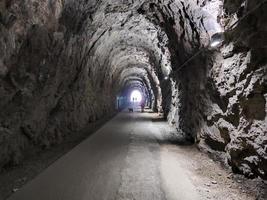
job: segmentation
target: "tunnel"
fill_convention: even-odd
[[[127,114],[135,119],[135,115],[139,115],[140,105],[144,105],[146,111],[162,118],[172,129],[172,134],[183,138],[184,143],[195,146],[202,152],[220,159],[220,163],[230,168],[233,173],[252,179],[267,180],[267,38],[267,0],[106,0],[1,0],[0,5],[0,173],[5,174],[12,168],[21,166],[29,156],[29,152],[42,152],[61,145],[64,141],[71,140],[88,125],[99,123],[104,119],[108,120],[121,113]],[[127,113],[135,105],[134,113]]]

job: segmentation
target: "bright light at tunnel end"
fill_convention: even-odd
[[[141,91],[135,90],[133,91],[132,91],[130,99],[131,99],[131,102],[141,102],[142,100],[142,94],[139,92]]]

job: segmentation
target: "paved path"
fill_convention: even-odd
[[[156,114],[142,113],[130,113],[122,112],[106,124],[94,134],[56,162],[36,178],[11,197],[10,200],[108,200],[127,199],[132,200],[161,200],[166,199],[169,192],[171,195],[173,189],[179,191],[179,188],[172,185],[168,185],[164,180],[163,175],[171,177],[170,171],[162,169],[169,166],[162,166],[161,160],[159,140],[161,136],[160,130],[154,126],[152,119]],[[182,183],[177,185],[182,188],[186,185],[190,188],[186,190],[192,198],[195,192],[189,180],[183,180]],[[183,174],[180,174],[183,179],[185,178]],[[186,200],[184,197],[180,199]]]
[[[226,173],[209,159],[194,148],[190,146],[180,146],[172,144],[165,138],[171,131],[167,124],[158,120],[156,114],[150,113],[132,113],[122,112],[106,124],[95,133],[75,148],[52,165],[32,181],[13,195],[9,200],[188,200],[211,199],[248,199],[237,189],[225,189],[228,179],[221,179],[222,185],[206,186],[206,183],[210,183],[220,173],[219,181],[220,177],[226,177]]]

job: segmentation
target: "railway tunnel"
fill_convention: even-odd
[[[203,151],[215,156],[219,156],[224,164],[230,167],[233,173],[241,174],[248,178],[266,180],[267,176],[267,120],[266,116],[267,82],[267,60],[266,39],[267,27],[266,14],[267,4],[265,0],[197,0],[84,0],[45,0],[41,1],[31,0],[1,0],[0,5],[0,166],[3,172],[24,162],[27,152],[36,149],[49,149],[60,144],[85,127],[120,111],[125,112],[132,103],[131,95],[132,91],[139,91],[147,110],[161,116],[173,130],[174,135],[182,136],[186,143],[193,144]]]

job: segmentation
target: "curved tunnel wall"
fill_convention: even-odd
[[[117,96],[132,88],[139,88],[150,97],[152,106],[155,111],[163,112],[170,124],[176,127],[178,132],[193,142],[198,142],[201,147],[223,152],[229,163],[236,172],[241,172],[250,177],[259,176],[266,178],[266,57],[265,39],[266,27],[264,8],[265,4],[255,13],[236,25],[232,31],[228,31],[227,39],[221,50],[210,50],[206,48],[213,33],[220,30],[225,30],[246,12],[262,1],[258,0],[254,2],[210,1],[155,0],[151,1],[143,0],[135,1],[121,0],[95,1],[77,0],[33,1],[5,0],[0,3],[0,92],[1,96],[0,111],[0,166],[21,162],[24,150],[30,147],[41,146],[47,147],[59,143],[70,134],[81,129],[87,124],[96,121],[103,116],[114,111]],[[201,54],[183,68],[179,67],[196,52],[203,49]],[[253,25],[254,29],[249,28]]]

